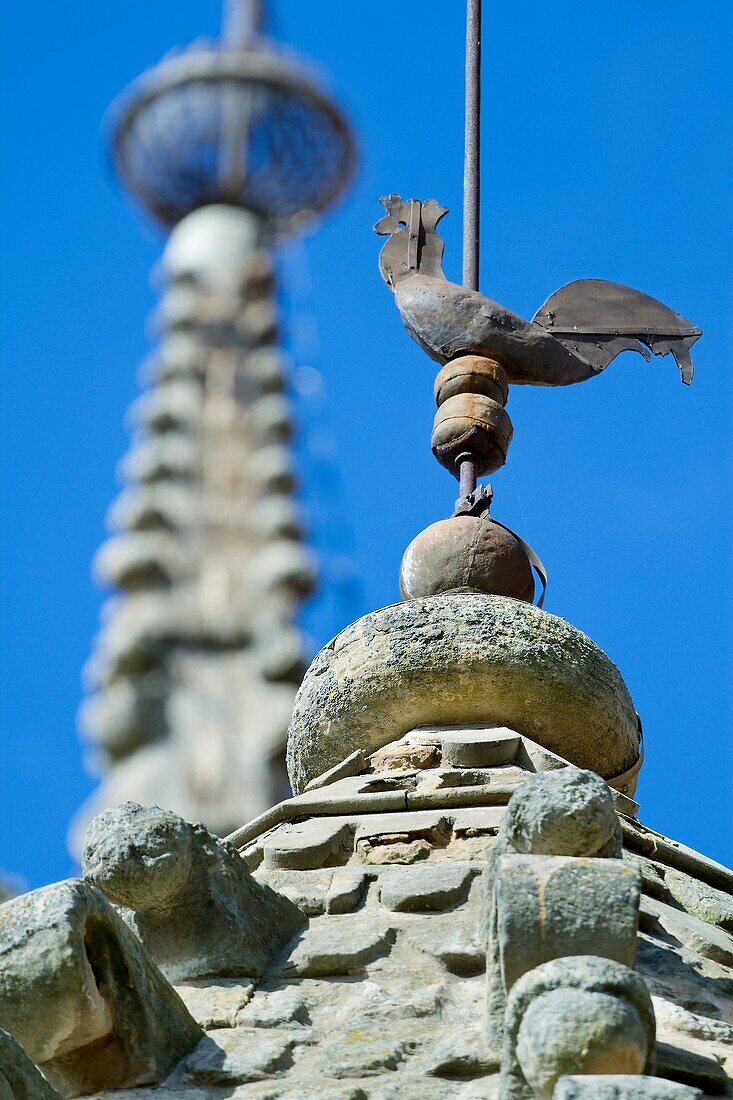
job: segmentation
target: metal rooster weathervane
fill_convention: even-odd
[[[449,210],[435,201],[404,200],[396,193],[380,199],[387,213],[375,226],[377,234],[388,237],[379,257],[380,272],[393,293],[407,332],[442,368],[434,384],[438,407],[431,444],[436,458],[460,480],[460,493],[454,516],[484,517],[484,529],[492,494],[490,487],[477,488],[477,477],[495,471],[504,463],[513,428],[504,408],[510,383],[558,387],[584,381],[599,373],[621,352],[634,349],[645,356],[673,354],[684,383],[691,384],[693,372],[690,350],[702,331],[659,301],[630,287],[600,279],[582,279],[569,283],[552,294],[529,321],[478,292],[480,161],[479,132],[480,98],[481,0],[467,0],[463,286],[447,281],[441,266],[444,244],[436,226]],[[418,536],[403,559],[400,584],[405,597],[444,589],[453,582],[438,577],[415,579],[415,548],[422,536]],[[456,587],[492,590],[496,577],[473,577]],[[513,538],[542,575],[541,565],[523,541],[492,520],[490,524]],[[455,528],[451,528],[450,544],[455,552]]]

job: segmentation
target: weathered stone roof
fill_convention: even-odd
[[[499,597],[462,595],[417,601],[404,614],[392,608],[331,645],[307,673],[294,716],[301,793],[270,809],[223,841],[165,811],[128,804],[97,817],[85,841],[83,883],[62,883],[0,906],[0,1021],[65,1096],[87,1094],[117,1100],[224,1100],[232,1097],[451,1098],[634,1100],[733,1095],[733,872],[642,825],[631,792],[641,756],[619,775],[638,734],[620,674],[585,637],[543,612],[520,613]],[[540,684],[548,687],[536,740],[529,733]],[[492,711],[501,705],[523,728],[502,724]],[[604,711],[577,744],[570,732]],[[463,690],[440,697],[457,670]],[[346,736],[349,703],[359,737]],[[413,626],[431,654],[409,641]],[[329,770],[316,776],[315,761],[324,758]],[[56,1021],[52,1042],[42,1020]],[[417,712],[423,724],[404,725]]]
[[[499,1058],[486,1048],[483,1033],[486,957],[481,935],[482,877],[510,796],[537,766],[563,763],[509,729],[458,730],[418,729],[367,760],[352,757],[332,779],[271,811],[267,819],[240,832],[248,839],[242,853],[256,880],[294,902],[308,921],[259,979],[218,978],[189,981],[176,988],[207,1034],[164,1086],[110,1094],[132,1100],[219,1097],[499,1097]],[[712,1096],[731,1091],[723,1066],[733,1051],[733,917],[731,873],[637,823],[632,800],[616,793],[627,862],[640,870],[643,884],[636,964],[652,995],[657,1021],[657,1072],[661,1077],[696,1085]]]

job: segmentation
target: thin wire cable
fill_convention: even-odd
[[[509,471],[513,484],[518,504],[522,522],[522,530],[525,540],[529,542],[529,535],[527,521],[516,475],[513,462],[507,457],[506,463],[506,467]]]

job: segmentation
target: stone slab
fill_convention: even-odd
[[[651,1077],[620,1075],[565,1076],[557,1083],[553,1095],[553,1100],[694,1100],[704,1095],[697,1089]]]
[[[255,983],[251,980],[231,979],[205,979],[177,985],[176,991],[193,1017],[204,1030],[220,1028],[234,1027],[238,1014],[252,997]]]
[[[674,1044],[659,1041],[657,1045],[656,1056],[657,1062],[656,1071],[659,1076],[700,1089],[706,1094],[717,1095],[725,1095],[730,1081],[725,1071],[717,1060]]]
[[[176,1073],[175,1079],[178,1083],[215,1086],[224,1086],[264,1080],[269,1076],[286,1068],[292,1064],[292,1050],[298,1038],[291,1030],[262,1029],[238,1027],[234,1029],[216,1030],[209,1032]]]
[[[267,869],[294,869],[303,870],[320,868],[346,862],[352,850],[352,829],[348,821],[338,818],[320,818],[308,820],[298,824],[284,825],[274,831],[263,844],[264,864]]]
[[[297,872],[262,868],[254,875],[258,881],[268,886],[297,906],[303,914],[309,917],[321,915],[326,911],[327,899],[333,876],[333,870],[329,868],[321,870],[306,870]]]
[[[302,933],[280,970],[282,977],[330,977],[358,973],[373,960],[389,953],[397,935],[392,927],[370,920],[344,916],[326,916],[315,921]]]
[[[426,1052],[421,1058],[422,1068],[429,1075],[448,1079],[482,1077],[498,1071],[499,1067],[498,1059],[491,1053],[486,1051],[481,1029],[476,1025],[461,1025],[446,1030],[430,1043]]]
[[[379,887],[381,904],[386,908],[398,912],[435,912],[451,908],[466,900],[469,886],[474,873],[473,869],[459,864],[442,863],[411,868],[394,868],[380,876]]]
[[[487,727],[480,729],[449,730],[442,737],[443,760],[444,766],[465,767],[493,767],[512,763],[515,759],[520,742],[519,734],[504,727]]]
[[[254,998],[241,1012],[238,1019],[240,1025],[251,1027],[273,1028],[299,1026],[308,1026],[311,1022],[306,998],[297,986],[287,986],[282,988],[255,994]]]
[[[428,837],[436,833],[443,833],[449,836],[453,814],[448,814],[440,810],[423,810],[419,811],[369,815],[359,818],[356,824],[355,843],[382,835],[404,834],[417,837]]]
[[[308,783],[306,791],[320,789],[346,777],[358,774],[366,768],[367,762],[365,754],[360,750],[356,750],[339,763]]]
[[[213,835],[202,824],[191,824],[171,812],[130,802],[98,814],[91,824],[85,839],[83,862],[85,877],[99,887],[117,907],[154,961],[172,982],[185,982],[208,976],[260,976],[304,921],[303,915],[291,902],[254,878],[234,847]]]
[[[364,895],[368,877],[366,872],[356,870],[339,870],[334,873],[326,899],[326,911],[330,914],[344,914],[350,912],[358,906]]]
[[[706,922],[688,912],[681,911],[653,898],[647,898],[647,908],[655,914],[662,928],[680,942],[703,957],[733,969],[733,937],[722,929]]]
[[[733,896],[677,870],[670,868],[665,873],[665,884],[672,897],[690,913],[707,923],[716,925],[729,933],[733,933]]]

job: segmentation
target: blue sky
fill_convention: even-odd
[[[508,466],[493,477],[495,515],[529,540],[550,569],[547,607],[587,632],[618,663],[644,722],[648,750],[638,795],[643,821],[725,862],[733,862],[731,799],[730,401],[731,395],[730,4],[716,0],[695,7],[675,0],[541,3],[486,4],[481,289],[528,317],[559,286],[577,277],[607,277],[646,290],[703,327],[694,353],[698,376],[690,390],[680,384],[673,361],[625,355],[593,382],[564,389],[513,388],[509,408],[515,430]],[[135,369],[150,347],[145,320],[156,299],[147,279],[163,239],[121,196],[106,164],[99,123],[112,96],[171,47],[218,29],[219,6],[211,0],[54,5],[31,1],[6,6],[2,18],[2,315],[0,605],[0,787],[3,805],[0,864],[35,886],[72,873],[64,836],[69,818],[95,782],[84,770],[74,719],[101,598],[89,578],[89,561],[104,535],[104,514],[117,490],[115,467],[127,446],[124,413],[137,391]],[[450,510],[456,487],[429,454],[434,367],[403,332],[392,298],[377,274],[378,239],[371,233],[383,192],[436,198],[452,209],[444,224],[448,277],[460,278],[463,4],[457,0],[404,0],[386,7],[363,0],[280,0],[273,4],[276,33],[322,63],[355,123],[360,143],[360,174],[347,200],[287,263],[298,278],[297,323],[318,333],[304,348],[326,383],[316,418],[331,432],[342,488],[332,512],[349,530],[362,593],[311,619],[318,645],[356,614],[395,601],[400,554],[414,534]],[[315,411],[303,407],[306,446]]]

